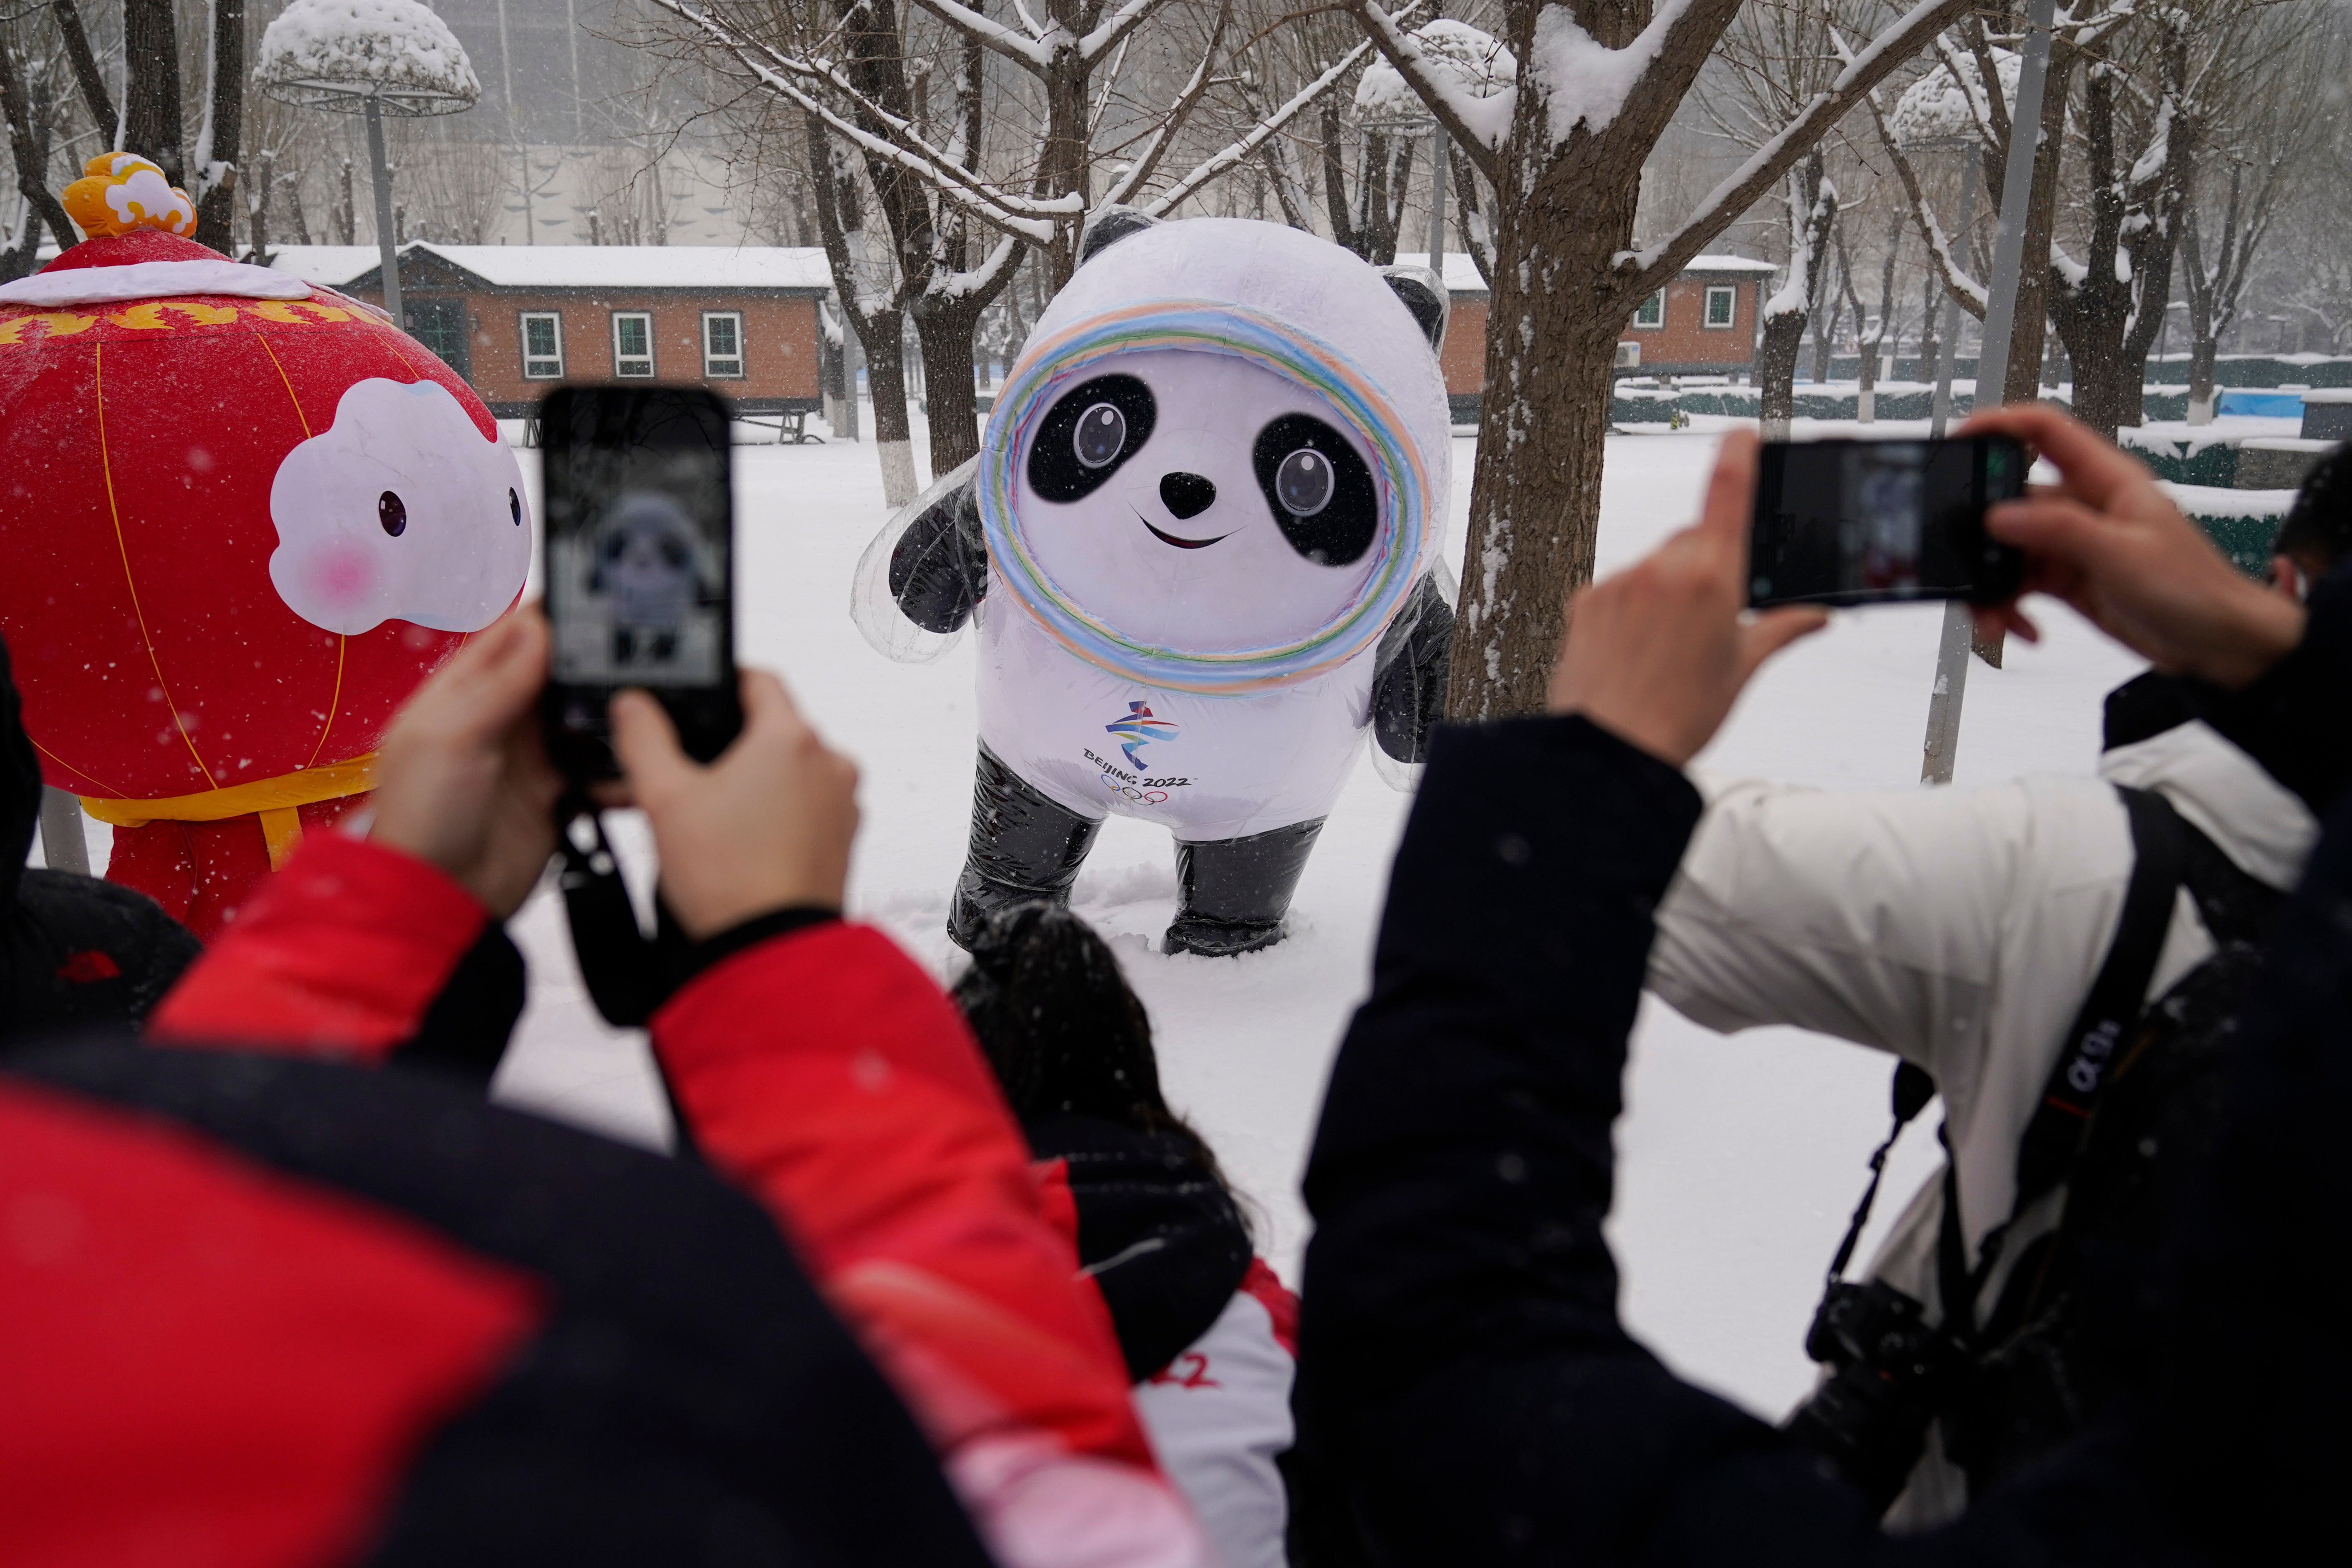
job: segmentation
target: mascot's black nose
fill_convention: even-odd
[[[1177,520],[1189,519],[1207,510],[1214,502],[1216,492],[1213,483],[1205,477],[1180,471],[1164,475],[1160,483],[1160,493],[1163,502]]]

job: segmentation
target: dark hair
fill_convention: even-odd
[[[992,917],[974,944],[972,964],[950,992],[962,1010],[1017,1119],[1063,1112],[1088,1116],[1149,1132],[1168,1134],[1189,1146],[1221,1185],[1232,1192],[1206,1142],[1164,1101],[1149,1016],[1107,943],[1085,921],[1059,905],[1039,902],[1018,905]]]
[[[2352,443],[2340,444],[2307,474],[2272,547],[2274,554],[2286,555],[2314,578],[2324,575],[2352,552]]]

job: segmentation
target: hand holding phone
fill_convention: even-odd
[[[1797,602],[1843,605],[1935,599],[1996,605],[2014,597],[2023,580],[2024,556],[1986,532],[1985,514],[1991,506],[2023,494],[2028,463],[2021,445],[2006,436],[1987,434],[1943,441],[1836,440],[1769,443],[1762,447],[1750,534],[1748,602],[1753,608]]]
[[[512,914],[538,882],[556,842],[551,810],[562,787],[542,749],[534,710],[546,673],[548,633],[538,610],[525,605],[473,637],[415,692],[394,716],[380,746],[370,839],[441,868],[502,920]]]
[[[685,753],[705,763],[719,756],[742,727],[732,637],[731,452],[727,408],[716,395],[697,387],[561,387],[541,405],[545,467],[546,607],[552,637],[551,675],[542,707],[549,754],[574,786],[617,777],[607,706],[615,691],[642,687],[668,712]]]
[[[2161,670],[2191,675],[2232,689],[2255,679],[2302,639],[2306,617],[2300,604],[2245,579],[2163,492],[2146,466],[2095,432],[2049,405],[2026,403],[1972,416],[1962,434],[1993,434],[2030,442],[2061,474],[2061,483],[2001,508],[1994,529],[2027,556],[2026,589],[2056,596]],[[2038,628],[2012,604],[1979,611],[1979,619],[2038,641]]]

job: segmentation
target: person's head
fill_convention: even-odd
[[[1150,1131],[1182,1126],[1162,1098],[1148,1014],[1108,947],[1086,921],[1061,906],[1039,901],[1014,907],[994,916],[975,945],[973,963],[952,991],[1017,1117],[1025,1118],[1059,1111],[1085,1115]]]
[[[2352,549],[2352,443],[2341,444],[2307,474],[2273,545],[2273,584],[2300,598],[2313,584],[2335,568]]]

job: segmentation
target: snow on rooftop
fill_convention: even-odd
[[[315,285],[341,288],[378,264],[381,251],[374,246],[274,246],[270,266]]]
[[[415,95],[474,102],[479,98],[480,85],[460,43],[444,22],[419,0],[293,0],[263,33],[256,74],[266,85],[335,85],[362,91],[373,87],[394,97]]]
[[[1774,263],[1731,255],[1700,255],[1685,266],[1685,274],[1744,274],[1764,277],[1780,270]],[[1448,250],[1444,258],[1444,279],[1451,294],[1486,294],[1489,287],[1480,276],[1473,258],[1465,251]],[[1427,252],[1397,252],[1393,258],[1396,264],[1427,268]]]
[[[1450,250],[1444,255],[1444,281],[1450,294],[1488,292],[1488,286],[1479,274],[1473,258],[1465,252]],[[1428,260],[1427,252],[1398,252],[1393,258],[1396,264],[1427,268]]]
[[[496,286],[512,288],[697,289],[782,289],[830,290],[833,279],[823,250],[817,247],[652,246],[461,246],[413,241],[401,248],[403,258],[436,256]],[[276,248],[271,265],[316,284],[344,288],[378,266],[376,247],[289,246]]]

